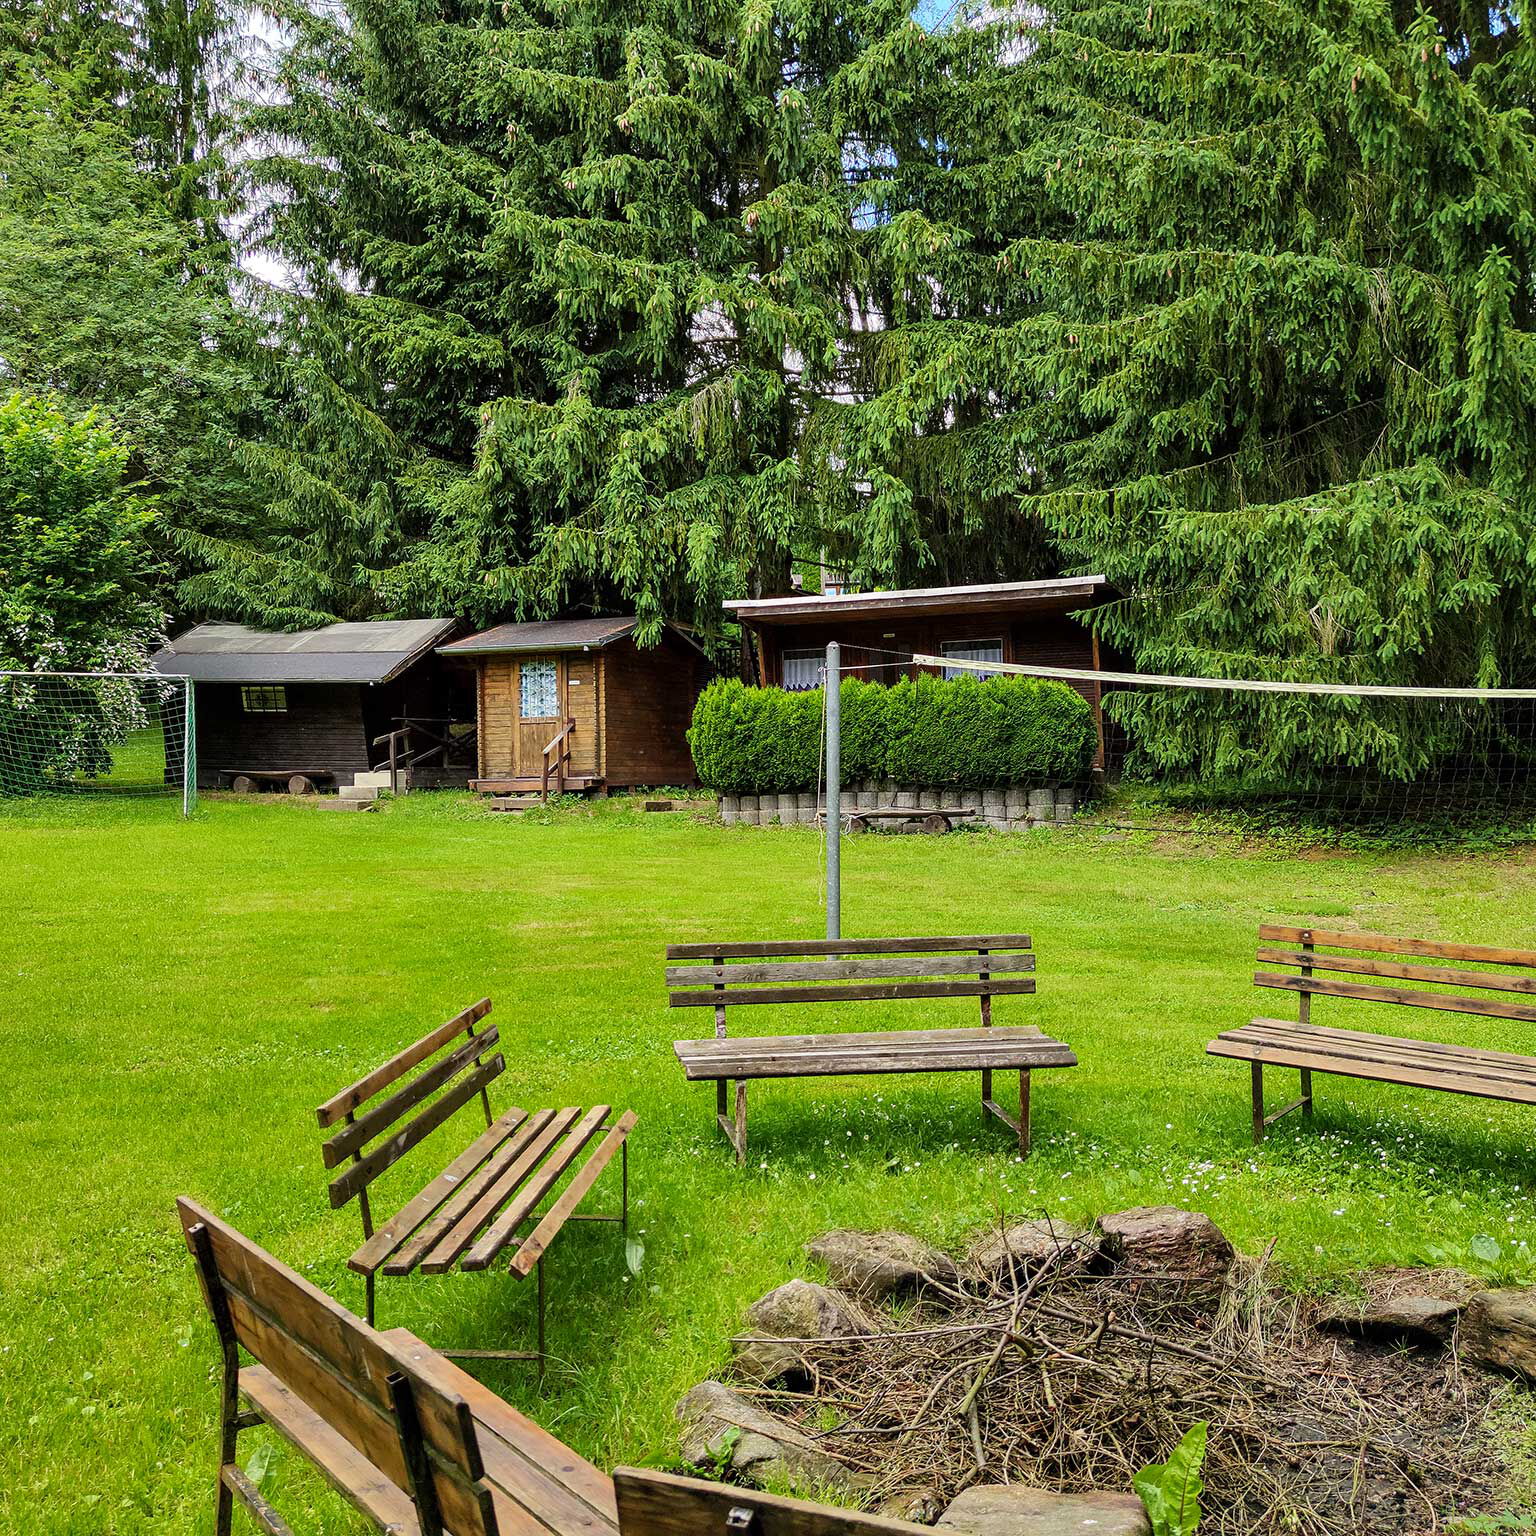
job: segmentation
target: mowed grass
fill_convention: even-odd
[[[1032,836],[870,837],[845,844],[844,931],[853,935],[1028,930],[1039,949],[1039,995],[998,1002],[997,1022],[1033,1022],[1074,1045],[1083,1065],[1035,1080],[1036,1155],[1019,1163],[1002,1128],[980,1118],[974,1077],[872,1078],[769,1084],[752,1090],[750,1167],[737,1171],[713,1126],[713,1089],[684,1083],[669,1043],[711,1021],[664,1007],[661,948],[669,940],[821,935],[821,850],[811,829],[726,828],[685,815],[645,815],[624,802],[522,822],[486,815],[462,796],[414,797],[373,816],[337,816],[279,798],[208,802],[189,824],[167,802],[20,807],[0,819],[6,919],[0,932],[0,1016],[5,1062],[0,1182],[0,1531],[189,1533],[209,1529],[215,1456],[216,1353],[171,1205],[190,1193],[359,1310],[362,1284],[344,1265],[357,1240],[356,1208],[329,1210],[314,1105],[473,998],[491,995],[509,1064],[493,1105],[612,1102],[640,1112],[632,1159],[633,1224],[646,1252],[632,1279],[612,1227],[568,1227],[551,1255],[551,1347],[562,1359],[539,1396],[525,1367],[486,1366],[485,1379],[601,1465],[675,1459],[674,1402],[693,1382],[722,1369],[747,1304],[804,1267],[802,1244],[830,1225],[902,1226],[949,1245],[1005,1212],[1081,1217],[1134,1204],[1172,1202],[1204,1208],[1248,1251],[1270,1243],[1295,1284],[1326,1283],[1355,1266],[1457,1261],[1504,1279],[1530,1280],[1532,1114],[1512,1106],[1320,1077],[1318,1120],[1286,1119],[1260,1151],[1249,1146],[1247,1072],[1202,1050],[1219,1029],[1290,1002],[1249,985],[1256,923],[1267,917],[1536,946],[1536,867],[1527,856],[1348,855],[1298,859],[1213,841],[1161,842],[1071,829]],[[534,1289],[497,1271],[381,1283],[381,1319],[442,1343],[518,1346],[532,1337]],[[290,1451],[276,1450],[262,1484],[296,1529],[325,1536],[363,1528]],[[1515,1049],[1536,1048],[1530,1026],[1353,1006],[1354,1022]],[[972,1023],[969,1003],[870,1005],[858,1027]],[[389,1176],[375,1209],[389,1210],[450,1152],[442,1131]],[[756,1023],[781,1032],[834,1025],[823,1010],[776,1010]],[[1498,1260],[1471,1257],[1480,1234],[1497,1239]]]

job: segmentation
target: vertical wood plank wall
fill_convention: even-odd
[[[604,653],[604,715],[607,782],[613,787],[693,783],[695,772],[686,740],[694,705],[705,678],[706,664],[691,648],[672,638],[642,652],[627,638],[607,648]]]

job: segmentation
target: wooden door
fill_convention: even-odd
[[[537,778],[542,774],[545,748],[558,733],[563,723],[564,715],[561,659],[555,655],[541,656],[531,655],[520,658],[516,683],[517,721],[515,735],[516,777]]]

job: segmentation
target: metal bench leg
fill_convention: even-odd
[[[1025,1157],[1029,1155],[1031,1147],[1031,1130],[1030,1126],[1031,1106],[1031,1072],[1027,1069],[1020,1069],[1020,1110],[1018,1126],[1018,1143],[1020,1155]]]
[[[734,1118],[727,1114],[730,1079],[718,1079],[717,1084],[717,1121],[720,1128],[734,1149],[738,1166],[744,1164],[746,1151],[746,1084],[743,1080],[736,1083]]]
[[[1311,1069],[1302,1068],[1299,1072],[1302,1098],[1303,1102],[1303,1117],[1310,1119],[1313,1114],[1313,1100],[1312,1077]]]
[[[375,1294],[376,1280],[376,1272],[369,1272],[365,1277],[365,1314],[367,1323],[371,1327],[376,1327],[375,1315],[376,1309],[376,1298]]]
[[[984,1119],[990,1111],[990,1105],[993,1099],[993,1091],[992,1070],[983,1068],[981,1075],[981,1095]]]
[[[1263,1070],[1262,1063],[1255,1061],[1251,1063],[1252,1124],[1253,1144],[1258,1145],[1263,1142],[1265,1135],[1265,1121],[1263,1105]]]
[[[545,1256],[541,1257],[536,1265],[537,1275],[537,1374],[539,1386],[543,1385],[547,1355],[546,1348],[546,1293]]]

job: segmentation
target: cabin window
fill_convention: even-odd
[[[520,714],[522,718],[537,719],[556,717],[559,712],[558,707],[556,662],[552,659],[531,659],[522,661],[520,672]]]
[[[240,691],[242,711],[247,714],[278,714],[287,712],[286,687],[265,685],[261,686],[242,686]]]
[[[999,639],[946,641],[942,643],[941,652],[944,657],[973,662],[1003,662],[1003,641]],[[994,673],[976,673],[967,668],[944,667],[944,678],[949,679],[965,676],[974,676],[984,678],[999,675]]]
[[[790,649],[783,652],[781,672],[783,688],[790,691],[803,691],[819,687],[822,681],[821,674],[825,659],[825,651],[816,649]]]

